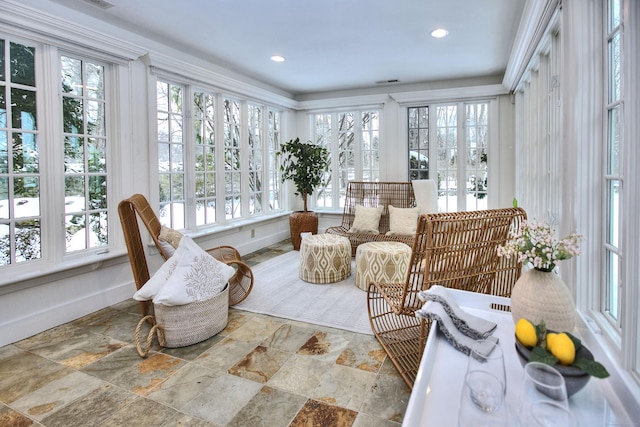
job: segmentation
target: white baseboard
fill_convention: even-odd
[[[36,312],[31,312],[23,317],[10,319],[0,325],[0,346],[4,346],[24,339],[46,330],[74,320],[109,306],[131,298],[136,289],[133,282],[117,285],[102,292],[89,295],[85,295],[80,298]]]

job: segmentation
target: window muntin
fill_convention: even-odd
[[[161,223],[174,228],[192,230],[224,224],[230,221],[258,216],[281,210],[280,180],[275,155],[279,148],[281,112],[257,103],[229,97],[184,83],[180,84],[159,78],[157,82],[158,174],[160,193],[160,209]]]
[[[263,180],[262,173],[263,147],[265,142],[262,135],[263,125],[262,121],[263,117],[263,112],[261,106],[249,103],[248,108],[248,173],[249,187],[248,191],[249,213],[251,215],[258,214],[263,212]]]
[[[617,328],[621,327],[620,309],[621,305],[621,294],[620,289],[623,284],[620,275],[623,268],[621,264],[623,259],[621,249],[620,230],[622,210],[621,205],[623,182],[620,153],[623,147],[621,145],[623,124],[623,102],[622,93],[623,85],[622,64],[621,59],[623,51],[622,38],[622,28],[623,21],[621,0],[607,0],[606,29],[606,97],[607,101],[606,110],[606,131],[604,152],[605,156],[604,175],[605,198],[603,219],[605,235],[604,248],[604,295],[602,309],[607,319]]]
[[[458,110],[457,105],[445,105],[435,107],[436,116],[435,131],[437,144],[436,159],[436,170],[439,205],[442,205],[444,211],[450,212],[454,212],[458,210],[458,162],[459,158],[458,141]]]
[[[408,127],[409,149],[409,179],[414,180],[429,179],[429,106],[424,107],[408,108]]]
[[[464,127],[465,131],[466,165],[467,210],[487,209],[486,199],[487,195],[487,178],[488,172],[487,168],[488,144],[489,137],[488,130],[488,103],[465,104],[465,118]]]
[[[267,165],[266,172],[268,176],[268,194],[267,196],[269,204],[268,209],[269,212],[282,209],[280,192],[281,188],[278,164],[276,153],[280,146],[281,137],[280,122],[280,113],[269,109],[268,114],[268,136],[267,159]]]
[[[177,229],[185,229],[185,175],[184,164],[185,160],[184,149],[183,124],[185,120],[183,103],[184,93],[184,86],[168,82],[158,81],[156,87],[157,113],[158,162],[159,196],[160,204],[159,217],[161,224]]]
[[[227,220],[232,219],[241,218],[243,213],[242,210],[242,167],[240,134],[241,122],[240,116],[241,110],[239,101],[225,98],[224,101],[224,149],[225,169],[224,173],[225,195],[225,217]]]
[[[487,209],[487,193],[489,126],[489,102],[469,102],[461,103],[413,107],[408,107],[408,140],[409,180],[433,178],[437,182],[439,211],[451,211]],[[429,162],[431,152],[435,153],[435,162]],[[430,111],[435,113],[430,116]]]
[[[215,117],[216,107],[216,98],[215,94],[197,91],[194,95],[193,109],[194,113],[194,158],[196,226],[202,226],[216,223],[217,219],[216,212],[217,201],[216,184],[216,121]]]
[[[369,111],[365,112],[360,112],[360,121],[362,124],[362,140],[361,144],[362,156],[362,171],[363,181],[369,181],[371,182],[380,180],[380,163],[379,159],[380,145],[380,121],[379,112],[375,111]]]
[[[356,110],[340,112],[311,114],[312,141],[327,148],[332,154],[331,174],[325,187],[318,190],[315,201],[317,207],[332,208],[343,207],[346,194],[346,188],[349,181],[380,181],[380,110]]]
[[[332,125],[333,115],[328,113],[326,114],[317,114],[313,116],[312,132],[314,136],[313,141],[320,146],[329,147],[333,147],[332,140],[333,136]],[[326,187],[318,190],[316,200],[317,207],[332,207],[334,203],[333,200],[333,188],[336,187],[330,179]],[[345,188],[348,181],[348,176],[342,176],[346,172],[342,171],[332,175],[334,176],[338,175],[338,183],[337,188]],[[332,156],[332,163],[335,163],[335,157],[338,157],[338,164],[344,161],[341,152],[336,156]],[[340,196],[346,198],[346,192]]]
[[[109,225],[113,220],[109,214],[111,208],[108,204],[111,181],[110,142],[108,116],[112,103],[107,89],[115,64],[59,50],[55,46],[32,44],[26,40],[17,41],[8,36],[0,40],[0,265],[20,271],[29,271],[28,261],[43,260],[43,266],[60,264],[66,256],[76,259],[84,252],[103,248],[111,244]],[[45,170],[50,179],[44,182],[41,175]],[[44,70],[53,70],[54,74],[45,75]]]
[[[39,89],[36,85],[36,48],[7,40],[0,40],[0,265],[9,265],[40,259],[42,255],[42,241],[41,184],[40,132],[37,120],[37,105],[36,100],[39,95]]]
[[[108,194],[106,112],[105,83],[105,65],[64,55],[60,57],[63,124],[66,251],[71,252],[108,245]]]

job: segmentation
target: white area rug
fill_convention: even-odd
[[[252,267],[254,277],[253,289],[246,299],[233,307],[238,309],[345,330],[372,335],[370,323],[368,319],[366,293],[355,286],[355,268],[353,259],[351,275],[346,280],[329,284],[314,284],[302,281],[298,275],[299,251],[292,251]]]

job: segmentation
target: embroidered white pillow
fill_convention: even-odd
[[[188,236],[184,236],[173,256],[163,264],[160,268],[140,290],[133,295],[135,300],[147,300],[152,299],[155,304],[161,304],[169,306],[187,304],[193,302],[207,300],[223,291],[228,281],[235,272],[234,268],[219,261],[202,249]]]
[[[413,208],[397,208],[389,204],[390,222],[390,230],[385,234],[390,236],[397,235],[415,235],[420,208],[417,207]]]
[[[382,206],[376,207],[365,207],[361,205],[356,205],[354,221],[349,232],[372,233],[379,233],[379,223],[383,208]]]
[[[169,257],[173,256],[175,252],[176,248],[178,248],[180,242],[183,236],[184,235],[180,232],[171,228],[162,225],[161,230],[158,237],[159,242],[162,248]]]

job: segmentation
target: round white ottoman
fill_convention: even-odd
[[[358,246],[356,252],[356,272],[355,283],[358,288],[367,291],[371,281],[390,283],[404,283],[409,266],[411,255],[411,248],[406,244],[399,242],[368,242]]]
[[[299,278],[307,282],[319,284],[327,284],[343,280],[350,276],[351,272],[351,246],[349,241],[346,237],[328,234],[317,234],[303,238],[301,243],[300,250]]]

